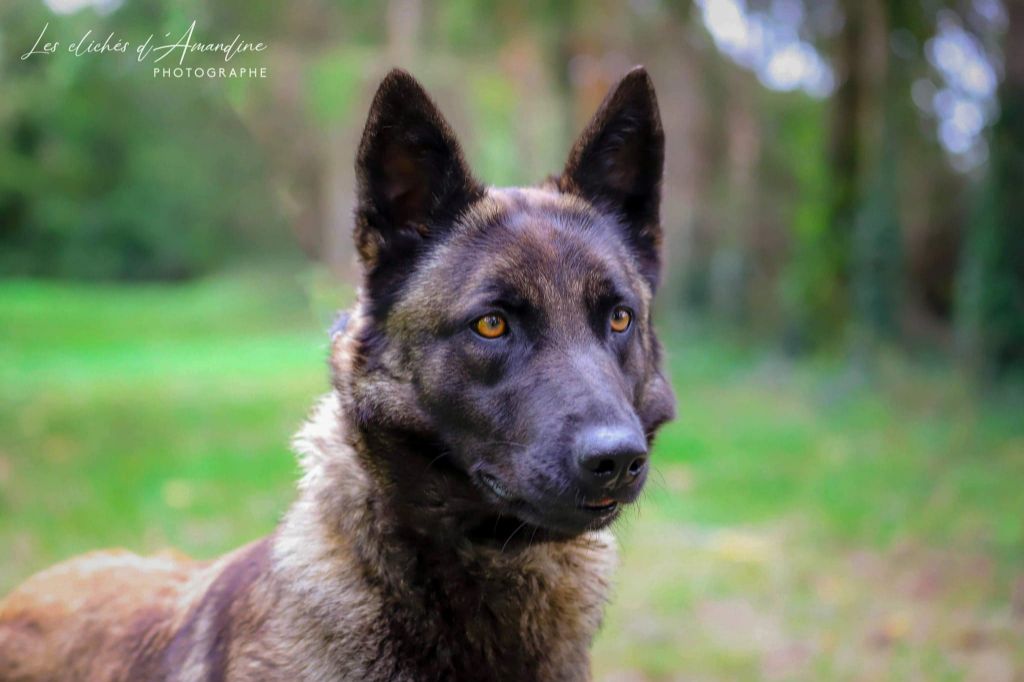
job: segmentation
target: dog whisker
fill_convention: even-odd
[[[533,544],[533,542],[539,529],[539,526],[535,525],[534,524],[534,529],[532,533],[528,542],[528,547],[532,548]]]
[[[514,537],[521,529],[527,525],[527,521],[523,521],[509,536],[506,540],[502,547],[500,551],[503,553],[505,549]]]
[[[424,475],[429,472],[433,465],[451,453],[449,451],[445,450],[430,460],[424,469],[422,473]]]

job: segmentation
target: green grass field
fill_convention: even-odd
[[[998,396],[978,396],[942,365],[922,366],[891,355],[873,364],[869,376],[835,360],[794,363],[762,350],[749,349],[679,321],[662,330],[680,403],[679,418],[659,439],[653,476],[643,503],[617,530],[623,549],[615,600],[594,651],[598,680],[974,680],[1015,682],[1024,679],[1024,401],[1005,390]],[[328,311],[345,298],[317,276],[248,271],[189,285],[124,287],[7,281],[0,283],[0,593],[45,565],[92,548],[122,545],[145,553],[171,545],[207,558],[269,531],[290,500],[297,471],[287,443],[316,396],[325,390]]]

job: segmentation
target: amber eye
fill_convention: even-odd
[[[503,317],[495,313],[491,313],[478,318],[473,324],[474,331],[481,336],[488,339],[494,339],[500,337],[506,333],[507,329],[507,323]]]
[[[611,330],[617,333],[625,332],[630,326],[632,318],[632,314],[629,309],[622,306],[618,306],[612,310],[610,321]]]

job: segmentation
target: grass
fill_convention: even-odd
[[[1024,669],[1024,404],[1013,396],[979,397],[943,365],[921,366],[891,355],[860,369],[829,359],[795,363],[688,328],[682,321],[664,333],[681,415],[659,438],[657,468],[642,506],[616,530],[624,549],[614,602],[594,651],[597,677],[604,680],[1018,680]],[[117,545],[148,552],[172,545],[198,556],[212,556],[269,531],[293,495],[296,466],[286,444],[317,395],[327,389],[325,359],[328,313],[342,298],[320,277],[248,272],[188,285],[114,287],[17,281],[0,283],[0,593],[47,564],[96,547]]]

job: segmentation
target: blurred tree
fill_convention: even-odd
[[[1003,81],[999,90],[999,112],[990,134],[991,157],[986,178],[968,236],[960,308],[961,339],[969,360],[980,371],[988,375],[1012,367],[1019,369],[1024,365],[1024,4],[1010,1],[1006,6],[1008,20],[1003,49]]]
[[[3,78],[4,104],[0,109],[0,145],[0,273],[94,278],[177,279],[208,271],[232,256],[280,244],[280,216],[264,190],[263,161],[237,117],[213,91],[188,80],[153,80],[145,68],[125,69],[118,56],[68,58],[66,54],[19,59],[48,22],[50,34],[67,42],[91,29],[96,36],[112,32],[134,38],[161,25],[159,8],[152,4],[146,12],[129,8],[105,16],[89,11],[57,18],[41,3],[20,2],[0,8],[0,68]]]
[[[832,101],[830,143],[828,148],[830,176],[828,226],[819,245],[825,281],[816,284],[824,289],[815,299],[818,305],[808,310],[812,323],[811,335],[818,340],[827,335],[841,334],[847,321],[849,306],[850,249],[856,216],[862,197],[862,157],[864,149],[863,103],[868,87],[865,71],[867,9],[863,0],[840,0],[844,21],[834,50],[833,65],[838,86]]]
[[[911,92],[915,68],[923,63],[922,46],[930,28],[928,18],[920,3],[903,0],[888,0],[862,4],[872,54],[877,61],[870,95],[865,103],[872,108],[866,118],[877,132],[863,135],[865,167],[869,170],[861,181],[861,194],[857,197],[851,258],[852,308],[857,343],[869,343],[876,338],[897,338],[904,295],[903,276],[905,260],[903,245],[904,229],[902,208],[907,170],[904,165],[911,146],[904,142],[920,134]]]
[[[937,17],[955,2],[922,3],[911,0],[840,0],[836,6],[844,17],[834,41],[821,41],[831,53],[837,86],[830,102],[826,217],[822,229],[797,229],[786,298],[798,340],[815,344],[853,340],[857,345],[879,338],[900,339],[912,320],[923,319],[923,313],[948,315],[949,309],[934,299],[951,290],[955,275],[950,259],[943,257],[942,243],[957,248],[955,231],[950,238],[942,212],[930,210],[933,202],[944,203],[950,201],[950,187],[964,186],[964,179],[951,179],[945,165],[935,165],[936,140],[922,125],[921,116],[911,96],[912,86],[927,70],[923,46],[936,29]],[[930,278],[913,289],[907,275],[910,262],[915,265],[914,273]],[[931,170],[923,174],[910,172],[929,165]],[[930,201],[919,201],[923,193]]]

